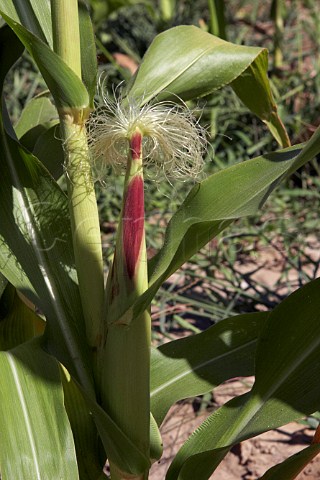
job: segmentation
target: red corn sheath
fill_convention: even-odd
[[[129,278],[133,278],[136,265],[138,261],[144,230],[144,184],[140,175],[136,175],[129,184],[126,195],[123,214],[123,247],[127,270]]]
[[[142,148],[142,136],[140,132],[135,132],[132,136],[130,142],[130,149],[133,161],[138,160],[140,160],[142,152],[141,150]]]
[[[123,212],[123,248],[128,278],[132,279],[134,275],[136,266],[138,262],[141,248],[141,244],[143,240],[144,228],[144,184],[142,176],[138,171],[128,183],[125,198]],[[132,162],[140,161],[141,159],[142,137],[140,132],[135,132],[130,141],[130,147],[132,158]]]

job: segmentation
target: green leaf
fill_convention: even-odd
[[[58,123],[58,114],[56,109],[49,98],[42,96],[31,100],[24,108],[18,121],[15,126],[15,131],[17,136],[26,148],[32,151],[38,136],[48,129],[47,124],[51,126],[52,122]],[[24,136],[24,140],[20,139]]]
[[[310,462],[316,455],[320,453],[320,444],[314,444],[306,448],[285,460],[285,461],[275,466],[270,469],[262,476],[260,480],[277,480],[281,479],[290,480],[294,480],[297,476]]]
[[[192,435],[178,453],[167,474],[167,480],[191,480],[196,471],[198,480],[206,480],[232,445],[254,436],[310,414],[318,409],[320,395],[319,372],[320,338],[320,299],[319,295],[320,279],[311,282],[288,297],[269,315],[258,343],[256,358],[256,380],[251,392],[231,400],[211,415]]]
[[[1,4],[1,9],[4,14],[12,20],[24,27],[36,37],[46,43],[53,51],[52,19],[51,15],[50,0],[30,0],[27,2],[24,0],[3,0]],[[97,66],[95,43],[94,34],[88,8],[85,0],[79,0],[79,20],[81,49],[82,79],[88,91],[90,100],[90,107],[93,108],[93,101],[96,88]]]
[[[123,309],[119,314],[121,321],[128,322],[132,317],[137,318],[149,305],[162,283],[213,238],[236,219],[255,214],[263,205],[268,197],[283,179],[312,158],[320,151],[320,127],[302,149],[299,145],[273,153],[268,154],[232,166],[212,175],[200,183],[194,186],[185,200],[169,222],[165,235],[163,246],[156,256],[149,262],[149,288],[132,306],[124,304]]]
[[[161,21],[163,22],[167,22],[172,21],[173,18],[177,7],[176,4],[176,0],[160,0],[159,5],[161,13]]]
[[[1,431],[0,442],[0,461],[2,478],[22,480],[31,479],[79,479],[74,445],[70,425],[65,410],[59,370],[57,361],[48,355],[42,350],[37,342],[30,342],[7,352],[0,352],[0,401],[1,405],[0,414]]]
[[[60,127],[56,124],[46,130],[38,137],[36,142],[34,146],[33,153],[42,163],[48,170],[53,177],[53,178],[58,179],[61,177],[64,172],[64,158],[62,142],[59,138],[60,132]]]
[[[33,57],[54,98],[57,108],[63,110],[64,112],[76,115],[77,110],[87,109],[89,102],[88,92],[83,84],[76,74],[71,70],[59,56],[55,53],[41,40],[21,25],[6,15],[0,9],[0,13],[8,24],[19,38],[29,52]]]
[[[59,356],[61,361],[66,361],[70,370],[90,388],[91,384],[87,374],[82,349],[86,351],[80,333],[84,328],[84,324],[74,262],[70,222],[67,198],[36,158],[30,154],[13,138],[14,134],[6,112],[3,106],[4,119],[10,135],[6,131],[0,114],[0,146],[2,154],[0,158],[2,177],[0,188],[0,202],[2,206],[0,228],[0,273],[45,313],[48,320],[48,344]],[[2,27],[0,31],[0,50],[2,62],[0,62],[0,92],[6,74],[13,63],[22,52],[22,44],[8,27]]]
[[[8,282],[6,278],[0,273],[0,300],[1,302],[1,298],[8,284]],[[4,314],[0,313],[0,319],[3,316],[3,315]],[[2,312],[2,308],[1,311]]]
[[[268,314],[267,312],[256,313],[240,315],[223,320],[202,333],[167,343],[152,351],[151,362],[151,409],[158,424],[162,422],[169,408],[179,400],[209,392],[217,385],[230,378],[237,376],[246,376],[254,374],[254,357],[257,340]]]
[[[236,45],[225,41],[193,26],[178,26],[162,33],[155,38],[144,57],[143,61],[127,95],[140,100],[142,105],[151,101],[173,99],[177,96],[185,101],[210,94],[215,90],[230,83],[245,105],[269,125],[272,124],[271,132],[282,145],[287,147],[290,143],[284,127],[277,114],[277,108],[272,95],[267,75],[268,58],[266,49]]]
[[[82,79],[88,91],[90,102],[90,107],[94,109],[94,97],[96,92],[97,70],[97,63],[95,43],[93,28],[88,8],[86,2],[83,0],[79,0],[79,14],[80,36],[81,65]]]
[[[150,458],[152,463],[156,460],[160,459],[162,455],[163,451],[163,447],[162,438],[156,421],[152,414],[150,416]]]
[[[133,475],[138,475],[147,470],[150,466],[150,461],[125,434],[112,419],[93,399],[85,390],[81,388],[81,391],[93,416],[98,431],[109,460],[115,464],[122,470]]]
[[[48,320],[47,331],[48,347],[52,353],[56,354],[61,362],[66,363],[70,372],[91,390],[91,381],[86,358],[88,354],[84,338],[84,324],[74,262],[69,214],[67,198],[39,161],[7,134],[0,118],[0,146],[2,153],[0,160],[2,176],[0,188],[0,202],[2,206],[0,228],[0,271],[12,284],[42,310]]]
[[[236,79],[231,84],[232,88],[245,105],[263,121],[265,122],[273,136],[281,146],[285,147],[290,146],[290,141],[285,128],[278,114],[276,105],[274,101],[267,74],[268,64],[268,57],[267,52],[265,49],[246,70]]]
[[[76,450],[79,473],[81,480],[97,480],[102,473],[103,467],[99,460],[99,444],[98,433],[91,413],[86,402],[77,386],[65,369],[61,368],[61,375],[64,394],[64,402],[65,406],[71,426]]]
[[[63,173],[64,155],[60,134],[58,114],[56,109],[48,97],[37,97],[30,101],[23,110],[21,115],[15,127],[16,134],[20,140],[20,143],[24,146],[38,158],[49,171],[54,178],[58,179]]]
[[[45,322],[29,307],[26,304],[21,298],[19,294],[13,286],[8,284],[3,294],[0,299],[0,350],[9,350],[43,333],[45,325]]]
[[[1,0],[1,9],[6,15],[22,25],[23,25],[36,36],[47,43],[52,48],[53,43],[52,36],[52,29],[50,5],[50,0],[5,0]]]

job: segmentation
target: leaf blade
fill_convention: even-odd
[[[28,306],[22,301],[21,296],[12,285],[8,283],[4,292],[0,299],[0,350],[9,350],[27,341],[32,339],[36,336],[43,334],[45,326],[45,322]]]
[[[235,376],[246,376],[254,374],[254,355],[258,336],[268,315],[267,311],[257,313],[240,315],[223,320],[202,333],[168,343],[152,351],[151,362],[151,410],[158,424],[160,424],[171,405],[179,400],[209,392],[220,383]]]
[[[60,367],[64,396],[64,402],[73,434],[77,458],[78,467],[81,480],[97,480],[102,473],[103,465],[99,458],[99,442],[97,430],[89,408],[79,389],[66,370]]]
[[[1,8],[6,15],[10,17],[15,21],[23,25],[35,35],[47,43],[52,48],[53,41],[52,38],[52,26],[51,21],[50,0],[43,0],[40,2],[37,0],[30,0],[26,3],[25,0],[2,0],[1,4]]]
[[[58,186],[39,161],[8,135],[0,117],[0,143],[3,154],[0,160],[2,172],[2,180],[0,188],[0,198],[4,208],[1,213],[0,236],[0,271],[11,283],[44,312],[48,320],[46,335],[48,346],[80,381],[90,390],[92,390],[91,376],[88,364],[88,348],[81,333],[84,328],[84,323],[74,263],[72,241],[67,199]]]
[[[208,95],[217,89],[230,84],[238,96],[253,113],[266,122],[278,142],[283,146],[289,146],[290,142],[285,129],[278,116],[277,109],[267,77],[268,55],[264,48],[241,46],[227,42],[200,29],[192,26],[179,26],[166,31],[157,36],[149,48],[138,71],[136,76],[129,89],[128,96],[140,101],[142,105],[153,100],[175,100],[179,98],[184,101]]]
[[[297,476],[310,462],[314,457],[320,453],[320,445],[313,444],[292,456],[288,458],[281,463],[270,468],[259,480],[277,480],[281,478],[288,480],[294,480]]]
[[[91,109],[94,109],[94,98],[96,90],[97,72],[97,63],[95,41],[92,22],[91,21],[87,4],[84,0],[80,0],[78,5],[79,11],[80,41],[81,65],[82,79],[87,89],[89,96],[89,105]]]
[[[1,406],[0,415],[2,430],[0,441],[1,447],[0,451],[1,471],[4,478],[14,478],[21,480],[28,478],[40,479],[59,478],[79,478],[72,435],[68,419],[63,405],[63,394],[57,362],[42,351],[36,341],[20,346],[13,350],[0,353],[1,374],[0,379],[0,396]],[[20,461],[17,461],[17,451],[19,451]]]
[[[71,115],[76,115],[78,110],[83,110],[88,108],[89,102],[88,92],[83,84],[76,74],[71,70],[59,56],[48,47],[48,45],[24,27],[9,17],[0,9],[0,13],[8,24],[19,38],[34,59],[55,100],[57,108]]]

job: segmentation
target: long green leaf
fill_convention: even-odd
[[[47,329],[48,346],[70,370],[82,384],[91,390],[91,382],[86,358],[88,354],[84,338],[84,325],[74,263],[67,199],[42,165],[10,136],[6,132],[0,117],[0,143],[2,154],[0,161],[2,174],[0,189],[0,200],[2,207],[0,229],[0,270],[11,283],[28,297],[35,304],[41,308],[48,320]]]
[[[286,175],[290,174],[320,152],[320,127],[305,146],[297,146],[261,156],[225,169],[209,177],[200,183],[195,185],[181,206],[171,219],[166,230],[163,246],[159,252],[149,263],[149,288],[132,306],[124,304],[122,312],[119,312],[119,318],[126,322],[128,318],[137,318],[139,314],[147,308],[162,283],[205,245],[231,223],[238,218],[255,214],[261,208],[268,197]]]
[[[254,374],[254,356],[258,336],[268,315],[267,311],[258,313],[239,315],[222,321],[203,332],[193,336],[177,340],[163,345],[156,349],[152,350],[151,365],[151,409],[156,420],[159,425],[172,404],[181,399],[206,393],[225,380],[237,376],[246,376]]]
[[[0,8],[0,13],[8,24],[19,38],[29,52],[33,57],[54,98],[57,108],[62,110],[66,113],[76,115],[77,111],[88,108],[89,102],[88,92],[83,84],[76,74],[69,68],[57,54],[52,51],[49,46],[28,30],[8,16]]]
[[[42,351],[37,341],[20,346],[10,351],[0,353],[0,402],[1,406],[0,413],[1,432],[0,439],[0,456],[1,474],[3,479],[27,480],[79,479],[74,445],[70,425],[65,411],[59,369],[57,361]]]
[[[80,37],[81,63],[81,69],[82,79],[88,91],[90,102],[90,107],[94,109],[94,97],[96,92],[97,70],[97,61],[94,35],[93,28],[88,8],[85,0],[79,0],[79,15]]]
[[[268,59],[267,54],[258,56],[252,64],[246,69],[244,73],[235,79],[231,84],[234,91],[247,107],[258,116],[261,120],[265,122],[272,134],[279,144],[285,147],[291,145],[285,128],[278,114],[276,105],[273,98],[267,74],[268,64]]]
[[[5,291],[6,287],[7,287],[8,283],[7,279],[0,273],[0,302],[2,297],[2,296]],[[2,311],[2,307],[1,310],[0,317],[3,316]]]
[[[2,154],[0,158],[2,177],[0,187],[0,202],[2,206],[0,228],[0,272],[19,290],[36,305],[41,308],[48,320],[46,334],[49,349],[59,357],[59,360],[67,365],[71,373],[91,392],[92,386],[87,359],[88,353],[84,338],[84,323],[74,262],[69,213],[67,199],[59,187],[39,161],[22,147],[17,141],[3,103],[0,118],[0,147]],[[0,65],[0,92],[7,71],[21,52],[21,44],[9,28],[0,28],[0,50],[2,61]]]
[[[36,36],[47,43],[52,48],[53,41],[52,40],[52,27],[50,5],[50,0],[5,0],[1,0],[1,9],[6,15],[14,20],[14,21],[23,25]]]
[[[64,155],[62,143],[59,139],[60,133],[58,114],[56,109],[49,98],[42,96],[31,100],[25,107],[15,127],[15,131],[20,143],[24,146],[38,158],[49,171],[56,180],[63,174],[63,161]]]
[[[306,448],[285,460],[285,461],[275,466],[270,469],[262,476],[260,480],[277,480],[281,479],[290,480],[294,480],[297,476],[310,462],[316,455],[320,453],[320,444],[314,444]]]
[[[244,440],[302,417],[315,411],[319,408],[320,390],[319,378],[320,332],[320,299],[319,295],[320,279],[311,282],[291,295],[284,301],[269,315],[258,344],[256,358],[256,381],[252,389],[248,394],[235,398],[213,413],[189,439],[178,453],[167,474],[167,480],[191,480],[196,471],[198,480],[207,479],[231,446]]]
[[[220,87],[230,84],[249,109],[268,124],[272,123],[271,132],[282,145],[287,147],[290,143],[286,131],[277,114],[277,108],[273,98],[267,75],[268,58],[266,49],[236,45],[225,41],[193,26],[179,26],[166,31],[155,38],[144,57],[135,79],[127,95],[141,101],[142,104],[155,100],[173,99],[177,96],[184,100],[188,100],[207,95]]]
[[[28,102],[23,110],[19,119],[14,128],[18,139],[25,138],[22,142],[30,151],[32,151],[37,138],[42,133],[46,130],[49,123],[50,127],[52,122],[58,122],[58,114],[56,109],[48,97],[41,97],[35,98]]]
[[[3,0],[1,3],[1,9],[5,15],[22,26],[41,40],[46,43],[53,50],[52,22],[51,15],[50,0]],[[96,86],[97,66],[95,44],[93,30],[88,8],[85,0],[79,0],[79,20],[81,47],[82,79],[88,91],[90,99],[90,107],[93,108],[93,102]]]
[[[60,125],[53,125],[42,133],[37,139],[33,149],[33,153],[42,163],[48,170],[55,180],[59,179],[65,171],[64,167],[64,163],[62,162],[63,154],[63,146],[61,140],[59,140],[60,129]]]
[[[95,421],[97,429],[109,460],[117,465],[120,469],[133,475],[138,475],[147,470],[150,466],[150,461],[124,433],[104,410],[89,396],[85,390],[81,389],[81,391],[86,401]]]
[[[66,370],[61,368],[61,373],[64,396],[64,402],[65,406],[71,426],[76,450],[79,473],[81,480],[97,480],[102,473],[103,465],[99,459],[99,442],[97,429],[90,411],[86,402],[77,386]]]

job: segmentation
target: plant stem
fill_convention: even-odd
[[[175,9],[175,1],[173,0],[160,0],[160,7],[162,19],[163,20],[166,22],[168,22],[172,19]]]
[[[225,40],[227,39],[226,35],[225,6],[223,0],[208,0],[208,3],[210,15],[210,33],[221,38]]]
[[[281,68],[283,60],[283,58],[281,46],[283,38],[284,28],[284,23],[283,18],[284,10],[285,6],[284,5],[283,0],[273,0],[272,5],[272,9],[271,16],[274,22],[275,29],[274,44],[274,68]]]
[[[117,241],[114,262],[109,276],[107,288],[108,330],[105,348],[103,354],[102,403],[104,407],[114,420],[145,456],[149,457],[150,429],[150,387],[149,382],[150,362],[151,322],[148,310],[128,324],[113,323],[113,315],[120,306],[124,298],[134,299],[141,295],[148,287],[146,250],[144,224],[144,189],[142,169],[142,134],[136,129],[130,140],[130,148],[124,192],[123,203],[117,237]],[[117,480],[123,478],[119,473],[116,466],[111,466],[112,478]],[[147,472],[137,477],[137,479],[146,478]]]
[[[85,117],[87,113],[75,108],[74,111],[59,111],[61,135],[64,143],[66,174],[68,188],[69,208],[71,220],[74,251],[80,292],[86,327],[86,334],[89,345],[94,352],[99,347],[102,336],[101,328],[102,326],[104,295],[103,266],[100,230],[98,212],[91,172],[91,167],[84,124]],[[81,78],[81,61],[78,4],[77,0],[51,0],[54,49],[77,75]]]
[[[81,63],[80,40],[78,6],[78,0],[51,0],[52,21],[53,35],[53,49],[77,75],[81,79]]]

